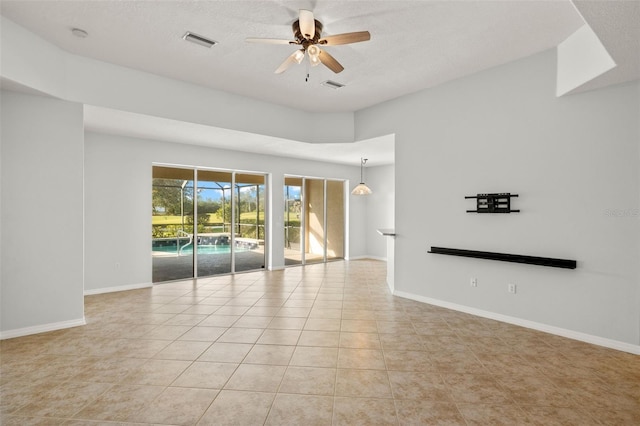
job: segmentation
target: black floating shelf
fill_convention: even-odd
[[[576,260],[572,260],[552,258],[540,257],[501,253],[469,250],[437,247],[432,247],[428,253],[449,255],[493,260],[536,265],[568,269],[576,269],[577,265]]]

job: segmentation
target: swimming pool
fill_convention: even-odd
[[[198,245],[198,254],[231,254],[231,245]],[[171,254],[178,254],[178,250],[176,245],[168,245],[166,246],[155,246],[151,248],[154,253]],[[180,255],[193,255],[193,245],[191,244],[180,250]],[[242,247],[236,247],[235,252],[251,251],[249,249]]]

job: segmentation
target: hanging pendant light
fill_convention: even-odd
[[[351,194],[354,195],[368,195],[372,194],[372,191],[369,187],[368,188],[364,182],[363,175],[363,169],[368,159],[361,158],[361,176],[360,183],[352,190]]]

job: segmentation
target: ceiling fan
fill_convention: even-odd
[[[321,37],[322,27],[322,23],[314,18],[313,12],[306,10],[299,10],[299,19],[292,24],[294,40],[262,38],[247,38],[246,42],[269,44],[284,44],[297,45],[302,47],[288,57],[275,71],[276,75],[282,73],[295,63],[300,64],[306,55],[309,57],[309,61],[312,66],[316,66],[321,63],[327,67],[335,73],[339,73],[345,69],[336,59],[327,52],[318,46],[331,46],[348,44],[370,40],[370,33],[366,31],[353,32]]]

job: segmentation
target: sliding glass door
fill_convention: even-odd
[[[344,258],[345,254],[345,185],[344,181],[326,180],[326,198],[325,223],[326,229],[325,236],[326,260],[340,259]]]
[[[197,220],[198,224],[197,231],[197,277],[219,274],[232,273],[231,249],[232,172],[226,172],[203,170],[197,170]]]
[[[265,267],[265,175],[203,169],[153,166],[152,240],[153,282],[157,282],[261,269]]]
[[[284,215],[285,245],[284,249],[285,265],[291,265],[321,263],[330,260],[345,258],[345,181],[287,176],[285,180],[284,195],[285,193]]]
[[[264,249],[265,235],[265,175],[245,174],[237,173],[235,177],[235,196],[234,200],[236,208],[234,217],[235,267],[236,272],[265,268],[265,253]]]
[[[301,253],[303,232],[301,232],[302,226],[302,211],[302,183],[303,179],[298,177],[285,177],[285,181],[284,194],[285,198],[284,209],[284,221],[285,239],[284,250],[285,266],[294,265],[302,264],[302,251]]]
[[[311,179],[305,179],[305,233],[306,237],[305,242],[305,264],[325,262],[325,181],[322,179]]]
[[[153,167],[152,182],[152,276],[153,282],[190,278],[194,277],[194,257],[190,237],[193,233],[194,217],[194,170],[190,169],[163,167]]]

